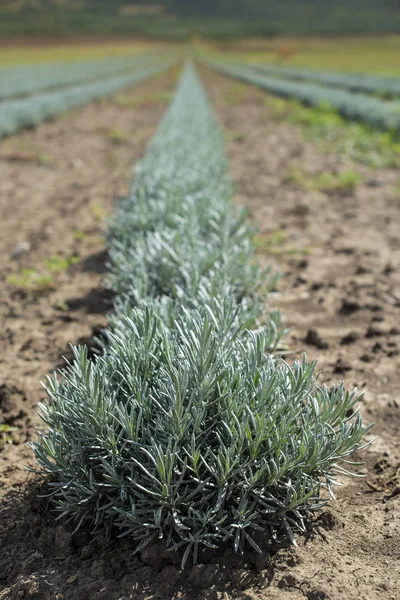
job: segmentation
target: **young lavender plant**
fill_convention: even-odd
[[[352,410],[359,398],[356,392],[348,393],[340,386],[330,390],[317,386],[314,377],[315,363],[295,362],[292,366],[266,353],[270,334],[267,329],[256,333],[233,329],[237,308],[231,301],[198,310],[182,310],[171,330],[151,308],[133,309],[130,319],[125,316],[108,336],[106,349],[102,356],[89,361],[86,347],[74,348],[74,362],[67,367],[60,380],[55,376],[47,380],[48,404],[40,404],[40,413],[48,428],[32,446],[43,473],[51,475],[50,489],[58,512],[79,524],[88,523],[95,533],[111,534],[114,529],[136,541],[138,551],[161,537],[171,551],[182,549],[183,566],[192,551],[195,561],[200,547],[215,548],[230,541],[237,552],[247,546],[261,552],[257,540],[274,536],[294,538],[294,530],[304,530],[306,520],[328,500],[320,493],[325,487],[330,493],[337,475],[348,472],[342,465],[360,447],[367,431],[357,411]]]
[[[195,563],[200,547],[216,548],[229,541],[237,552],[248,546],[260,552],[258,540],[279,536],[294,540],[294,530],[304,530],[306,520],[327,502],[324,488],[331,494],[336,474],[348,473],[344,466],[350,455],[361,447],[366,430],[354,405],[360,397],[339,387],[330,391],[317,385],[314,376],[315,363],[296,362],[291,366],[271,355],[283,333],[279,312],[263,316],[262,305],[267,290],[274,286],[275,276],[268,270],[263,272],[254,260],[251,229],[243,213],[233,211],[231,204],[231,185],[227,177],[221,137],[201,87],[192,69],[187,67],[173,103],[138,172],[131,195],[120,204],[108,234],[112,264],[111,285],[116,293],[115,309],[101,354],[89,360],[87,347],[74,348],[74,361],[61,373],[47,379],[48,402],[40,405],[40,413],[47,427],[31,445],[39,463],[39,472],[50,477],[50,492],[60,516],[90,525],[94,534],[118,532],[134,539],[138,551],[161,537],[171,551],[181,550],[183,566],[192,552]]]
[[[244,209],[234,209],[232,184],[227,174],[227,165],[222,136],[203,90],[192,68],[187,66],[174,99],[137,172],[130,195],[119,203],[115,217],[110,224],[108,234],[111,262],[110,288],[116,293],[116,314],[126,314],[129,308],[151,302],[155,309],[159,305],[162,314],[171,322],[183,307],[197,308],[205,304],[212,304],[214,299],[233,298],[241,308],[243,319],[252,318],[252,326],[258,325],[266,295],[276,284],[278,277],[270,268],[261,269],[255,258],[255,250],[252,240],[255,231]],[[284,332],[280,329],[275,346]]]

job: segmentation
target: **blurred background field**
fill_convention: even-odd
[[[63,35],[78,33],[140,34],[183,40],[192,34],[209,35],[221,38],[236,37],[246,35],[258,36],[285,35],[289,32],[294,35],[315,35],[388,34],[400,32],[400,20],[398,0],[365,0],[361,3],[357,0],[283,0],[276,2],[268,0],[73,0],[2,0],[1,7],[0,31],[2,35],[32,34],[37,35],[52,33]]]
[[[212,44],[215,51],[227,53],[233,58],[254,62],[280,64],[291,66],[305,66],[318,69],[356,72],[377,73],[387,75],[400,75],[400,35],[382,36],[355,36],[327,38],[319,37],[279,37],[271,39],[255,38],[245,38],[232,41],[219,41]]]
[[[87,60],[131,56],[147,50],[155,49],[158,45],[155,40],[121,40],[116,39],[112,40],[97,41],[89,38],[59,42],[51,38],[45,38],[24,40],[18,38],[5,44],[0,45],[0,66],[11,66],[21,64],[30,64],[46,62],[66,62],[80,60]]]
[[[79,0],[1,0],[0,5],[0,65],[7,65],[127,56],[156,47],[178,44],[181,48],[200,44],[205,49],[221,52],[241,60],[345,71],[400,75],[400,6],[398,0],[364,0],[361,7],[359,0],[282,0],[278,3],[264,0],[205,0],[201,2],[193,0],[160,0],[156,2],[143,0]]]
[[[225,54],[229,58],[255,63],[269,63],[277,65],[302,66],[326,70],[373,73],[396,76],[400,74],[400,35],[384,36],[331,38],[311,37],[242,38],[232,40],[219,40],[195,37],[181,42],[134,37],[130,39],[115,37],[98,40],[86,35],[60,42],[51,37],[33,37],[23,41],[19,36],[0,45],[0,66],[7,66],[45,62],[64,62],[82,59],[96,59],[129,56],[153,49],[176,49],[183,54],[198,49]]]

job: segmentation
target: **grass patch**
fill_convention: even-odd
[[[82,230],[76,230],[73,235],[74,235],[74,239],[78,241],[83,241],[86,235]]]
[[[261,253],[265,253],[271,255],[305,256],[311,253],[311,249],[307,247],[299,248],[283,246],[287,239],[284,230],[278,229],[270,235],[258,234],[254,237],[254,241],[257,251]]]
[[[97,222],[102,222],[105,218],[105,212],[103,208],[97,203],[94,202],[90,204],[90,210],[92,214]]]
[[[46,260],[45,265],[48,270],[53,273],[60,273],[65,271],[73,265],[77,264],[80,261],[79,257],[73,255],[68,257],[63,257],[58,254],[53,254],[50,258]]]
[[[25,142],[19,142],[15,143],[4,143],[3,150],[0,154],[0,159],[10,162],[23,163],[33,163],[42,166],[48,166],[52,164],[52,157],[41,149],[41,148],[33,144]]]
[[[245,132],[233,131],[228,131],[230,132],[226,132],[224,136],[226,141],[229,142],[236,142],[240,143],[244,142],[247,138],[248,137],[246,133]]]
[[[52,276],[48,274],[42,274],[34,269],[28,268],[24,268],[17,274],[12,274],[7,277],[7,283],[18,290],[26,291],[45,292],[54,289],[54,282]]]
[[[9,434],[16,431],[18,431],[18,428],[5,424],[0,424],[0,446],[7,443],[11,444],[12,442],[12,436]]]
[[[114,145],[121,145],[129,141],[130,140],[130,136],[125,132],[119,129],[113,129],[108,132],[108,137]]]
[[[326,103],[321,103],[318,107],[308,108],[296,101],[268,96],[266,100],[267,105],[273,109],[275,118],[301,125],[307,138],[319,141],[322,149],[328,152],[333,151],[363,164],[377,168],[388,168],[400,165],[400,138],[393,132],[384,132],[373,128],[361,122],[352,122],[343,118]]]
[[[12,274],[7,277],[7,283],[11,286],[21,291],[43,293],[51,291],[55,288],[55,284],[53,276],[66,271],[73,265],[78,263],[80,259],[74,255],[68,257],[64,257],[56,253],[47,259],[44,264],[44,270],[48,272],[41,272],[32,268],[22,268],[19,273]]]
[[[292,183],[309,190],[316,190],[328,192],[339,192],[348,193],[353,192],[356,187],[362,180],[362,178],[360,174],[352,170],[343,171],[342,173],[336,174],[329,172],[321,172],[314,175],[309,174],[302,170],[296,167],[292,167],[289,171],[286,181]]]

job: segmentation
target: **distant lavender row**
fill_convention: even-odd
[[[348,119],[363,121],[375,127],[393,131],[400,131],[400,102],[394,101],[390,102],[359,93],[354,93],[341,89],[337,89],[311,83],[305,83],[274,77],[269,77],[257,72],[250,67],[237,64],[226,63],[219,61],[211,60],[207,63],[213,68],[227,75],[257,86],[268,91],[283,97],[296,99],[307,106],[317,106],[326,103],[344,117]]]
[[[90,82],[105,78],[112,78],[137,68],[152,64],[156,56],[154,52],[148,52],[125,57],[69,62],[71,63],[53,63],[7,67],[0,68],[0,102],[13,98],[27,96],[60,87],[76,85]]]
[[[110,79],[97,81],[93,83],[71,87],[6,102],[0,103],[0,138],[16,132],[20,129],[34,127],[47,120],[74,107],[85,105],[93,100],[107,96],[144,79],[158,73],[174,64],[174,58],[168,57],[155,62],[151,65],[140,67],[126,75]]]
[[[363,73],[350,73],[321,71],[309,69],[293,67],[280,67],[272,65],[254,64],[247,64],[246,67],[250,67],[258,72],[269,75],[302,81],[307,81],[334,87],[343,88],[350,91],[372,94],[378,94],[389,97],[393,97],[400,96],[400,78],[385,76],[381,76]]]

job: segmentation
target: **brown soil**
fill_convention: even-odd
[[[292,165],[311,173],[349,168],[340,157],[321,153],[315,144],[306,143],[296,126],[274,122],[265,103],[265,94],[209,73],[204,79],[227,135],[233,177],[238,185],[238,200],[248,205],[260,229],[260,258],[278,265],[284,276],[270,302],[282,311],[287,325],[294,328],[287,341],[291,359],[306,350],[310,358],[318,357],[322,380],[329,384],[341,379],[365,391],[361,412],[367,422],[373,421],[377,441],[359,456],[365,461],[365,478],[343,480],[343,487],[337,489],[337,501],[316,520],[318,533],[298,538],[299,547],[275,551],[263,557],[249,553],[242,558],[229,550],[203,557],[200,565],[181,571],[174,556],[166,558],[159,548],[150,548],[136,557],[128,540],[97,541],[92,545],[86,531],[73,534],[67,523],[56,524],[43,499],[38,501],[35,477],[24,470],[24,465],[35,465],[25,442],[34,437],[37,424],[36,405],[43,395],[38,381],[62,362],[61,356],[69,353],[67,343],[90,339],[94,330],[105,325],[110,298],[101,285],[106,271],[106,253],[99,219],[112,211],[112,198],[127,192],[133,162],[139,158],[163,111],[158,92],[172,86],[172,76],[161,77],[136,87],[131,98],[142,95],[146,103],[127,107],[106,100],[2,142],[0,169],[1,249],[4,267],[0,285],[1,342],[0,375],[0,420],[18,428],[0,453],[0,540],[0,599],[31,598],[59,600],[142,599],[228,599],[394,600],[398,597],[400,546],[399,540],[400,452],[398,437],[400,406],[396,388],[400,345],[399,313],[400,303],[399,201],[395,196],[396,173],[349,165],[364,177],[352,192],[307,191],[287,177]],[[23,291],[6,281],[24,265],[47,275],[46,260],[56,253],[78,256],[80,262],[53,276],[54,290]],[[119,129],[130,138],[112,140],[109,131]]]

